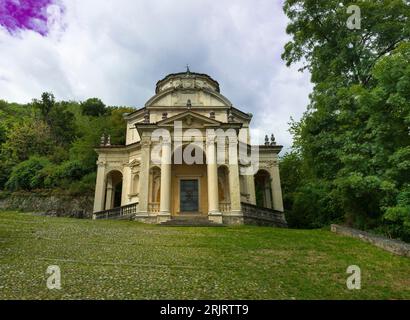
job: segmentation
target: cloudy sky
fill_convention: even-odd
[[[285,32],[287,20],[282,11],[282,0],[194,0],[65,0],[0,0],[0,99],[17,102],[28,102],[45,91],[52,91],[58,100],[83,100],[90,97],[100,97],[107,105],[125,105],[139,108],[154,94],[155,82],[169,73],[180,72],[189,64],[191,71],[209,74],[220,83],[221,91],[237,108],[254,114],[253,123],[254,142],[263,142],[263,134],[274,133],[278,143],[290,147],[292,139],[288,131],[290,116],[298,120],[308,104],[308,95],[312,88],[309,73],[299,73],[296,67],[287,68],[280,57],[285,43],[289,39]]]

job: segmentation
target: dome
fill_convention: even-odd
[[[219,83],[206,74],[191,72],[187,66],[187,71],[184,72],[168,74],[164,79],[157,81],[155,93],[157,94],[161,92],[171,88],[180,89],[187,89],[185,90],[194,89],[205,89],[220,92]]]

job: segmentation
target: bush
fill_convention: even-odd
[[[93,172],[86,175],[78,182],[71,183],[69,190],[70,195],[76,195],[93,194],[95,190],[96,174],[97,173]]]
[[[10,161],[2,159],[0,158],[0,190],[3,190],[9,178],[11,173],[14,166],[14,163]]]
[[[395,198],[397,191],[393,183],[377,176],[366,176],[360,173],[355,172],[345,177],[338,178],[335,183],[338,188],[334,191],[342,204],[346,217],[347,223],[352,226],[363,230],[375,228],[380,224],[383,213],[383,208],[393,204],[395,202]]]
[[[56,173],[56,177],[60,179],[79,180],[87,173],[81,162],[77,161],[73,160],[75,161],[68,161],[59,166]]]
[[[336,199],[334,198],[329,185],[322,181],[315,182],[310,182],[296,190],[293,194],[293,202],[291,210],[286,211],[286,218],[289,226],[295,228],[319,228],[334,222],[339,222],[343,217],[343,212],[340,208]]]
[[[385,213],[383,217],[383,228],[388,235],[394,238],[399,238],[405,241],[410,242],[410,185],[407,185],[399,194],[397,198],[397,206],[388,208]]]
[[[8,180],[5,186],[8,190],[12,191],[21,190],[31,190],[35,189],[44,188],[44,180],[45,176],[42,170],[51,164],[47,158],[34,156],[29,158],[29,159],[18,164],[14,167]]]
[[[67,187],[74,181],[80,181],[84,175],[88,173],[88,169],[84,167],[80,161],[73,160],[67,161],[57,166],[52,166],[43,169],[43,173],[45,177],[45,186],[49,188],[60,186],[58,187]]]

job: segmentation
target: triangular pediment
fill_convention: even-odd
[[[220,126],[222,123],[219,121],[207,117],[197,113],[189,110],[166,119],[162,120],[156,124],[159,126],[173,126],[176,121],[181,121],[183,126],[194,127],[211,127]]]

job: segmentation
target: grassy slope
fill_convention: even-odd
[[[323,230],[292,230],[256,227],[214,228],[174,228],[144,225],[135,222],[95,221],[45,217],[9,212],[0,212],[0,298],[35,299],[41,298],[74,299],[90,298],[149,299],[163,298],[170,299],[318,299],[326,298],[345,299],[373,298],[390,299],[410,299],[410,259],[398,257],[355,239],[338,236]],[[346,267],[352,264],[360,265],[362,272],[362,290],[350,291],[346,289]],[[59,265],[62,273],[62,290],[48,290],[46,286],[46,268],[53,264]]]

